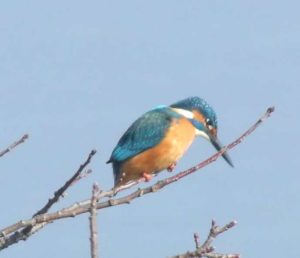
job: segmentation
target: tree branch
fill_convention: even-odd
[[[86,161],[82,164],[74,175],[60,188],[55,192],[53,197],[49,199],[46,205],[41,209],[34,214],[33,217],[43,214],[49,211],[53,204],[57,202],[59,199],[71,185],[79,179],[83,177],[81,174],[84,169],[91,161],[92,157],[96,154],[96,150],[92,150],[89,155]]]
[[[20,221],[15,224],[10,228],[9,227],[1,231],[0,232],[0,250],[5,248],[22,240],[26,240],[27,238],[35,233],[44,227],[44,226],[50,222],[45,222],[37,224],[29,224],[24,221]],[[96,150],[92,150],[88,156],[86,160],[79,168],[71,178],[60,188],[55,192],[53,197],[48,200],[47,204],[33,215],[32,218],[36,217],[49,211],[49,210],[59,199],[65,192],[68,188],[91,172],[88,170],[82,173],[87,165],[91,162],[92,157],[96,154]],[[5,237],[9,234],[12,234],[8,237]]]
[[[218,152],[209,158],[191,168],[181,172],[175,175],[159,181],[151,186],[139,189],[123,197],[117,198],[110,198],[117,193],[131,187],[141,181],[141,180],[119,188],[99,193],[97,199],[99,200],[105,197],[109,197],[108,200],[97,203],[96,208],[101,209],[123,204],[128,204],[133,200],[146,194],[156,192],[166,186],[179,180],[184,177],[189,175],[215,161],[226,151],[233,148],[239,144],[267,119],[274,110],[274,108],[268,108],[264,115],[244,133],[234,141],[224,147]],[[31,219],[18,222],[5,228],[0,231],[0,250],[1,250],[16,242],[12,241],[16,235],[20,234],[20,229],[25,228],[29,226],[34,227],[43,224],[52,222],[59,219],[70,217],[74,217],[83,213],[86,213],[90,211],[91,204],[91,200],[90,199],[80,202],[78,202],[68,207],[53,213],[43,214],[39,214]]]
[[[91,258],[98,258],[98,242],[97,223],[97,211],[96,207],[97,201],[97,195],[99,191],[99,187],[98,184],[95,183],[93,186],[92,196],[91,200],[90,215],[89,219],[90,225],[90,240],[91,254]]]
[[[194,239],[196,247],[196,251],[189,252],[171,257],[169,258],[190,258],[195,257],[220,258],[240,258],[239,254],[222,254],[214,252],[214,247],[212,246],[212,242],[214,241],[217,236],[221,234],[235,226],[237,224],[236,220],[229,223],[222,227],[217,226],[214,220],[212,222],[210,231],[208,236],[205,242],[201,245],[200,244],[199,238],[198,234],[194,233]]]
[[[25,142],[29,137],[29,136],[30,135],[26,134],[24,135],[18,140],[5,149],[1,151],[0,152],[0,157],[4,156],[6,154],[19,145]]]

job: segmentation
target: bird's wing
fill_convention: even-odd
[[[163,138],[172,121],[172,118],[178,116],[175,112],[174,112],[169,108],[166,107],[162,108],[158,108],[150,111],[146,113],[134,122],[128,129],[121,138],[112,153],[111,157],[107,163],[112,162],[121,162],[134,156],[148,149],[157,145]]]

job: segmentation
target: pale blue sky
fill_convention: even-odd
[[[110,166],[105,164],[116,142],[132,121],[149,109],[160,104],[169,104],[186,97],[196,95],[204,98],[214,107],[219,119],[219,138],[227,144],[246,129],[272,104],[276,107],[275,115],[242,144],[230,153],[235,166],[233,170],[222,160],[156,194],[149,195],[130,204],[101,211],[98,218],[101,257],[109,258],[122,257],[135,258],[166,257],[193,249],[193,232],[199,232],[202,239],[206,236],[212,217],[221,225],[235,218],[239,223],[237,227],[219,238],[214,244],[220,252],[239,252],[244,258],[279,257],[300,257],[299,245],[300,231],[299,117],[300,99],[300,22],[298,1],[180,1],[176,0],[158,1],[56,1],[10,1],[0,2],[0,113],[2,122],[0,126],[0,147],[5,147],[24,133],[30,133],[29,141],[1,159],[0,175],[2,203],[0,222],[1,228],[22,219],[29,218],[78,167],[93,147],[99,150],[92,163],[93,174],[68,191],[68,196],[55,206],[54,210],[90,196],[92,183],[98,181],[103,189],[109,189],[114,182]],[[11,258],[27,257],[34,258],[70,257],[75,258],[89,257],[88,222],[87,215],[56,222],[29,239],[0,253],[0,257]],[[187,168],[214,153],[213,147],[204,140],[198,138],[175,170]],[[160,178],[168,175],[165,171]]]

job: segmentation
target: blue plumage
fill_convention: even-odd
[[[173,111],[168,107],[164,106],[160,106],[146,113],[134,122],[127,130],[121,138],[114,149],[109,160],[108,159],[107,163],[113,162],[113,166],[114,180],[116,185],[120,175],[119,176],[120,167],[122,166],[123,162],[152,147],[157,146],[164,137],[166,132],[169,127],[173,117],[179,117],[179,115]]]
[[[112,162],[121,162],[130,158],[156,145],[163,139],[166,132],[170,125],[172,118],[180,117],[177,113],[173,111],[168,107],[160,106],[146,113],[134,122],[123,135],[114,149],[110,158],[107,163]]]

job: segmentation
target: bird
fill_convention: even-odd
[[[150,181],[153,176],[166,169],[170,172],[174,169],[177,163],[190,146],[197,136],[203,137],[211,143],[218,151],[223,147],[217,136],[218,128],[216,112],[212,108],[204,99],[194,96],[179,101],[169,106],[164,105],[160,105],[145,113],[135,121],[131,125],[122,136],[113,150],[109,160],[105,163],[112,163],[114,179],[114,187],[120,187],[129,184],[142,178],[146,181]],[[227,152],[224,152],[222,155],[226,162],[233,167],[233,164]]]

